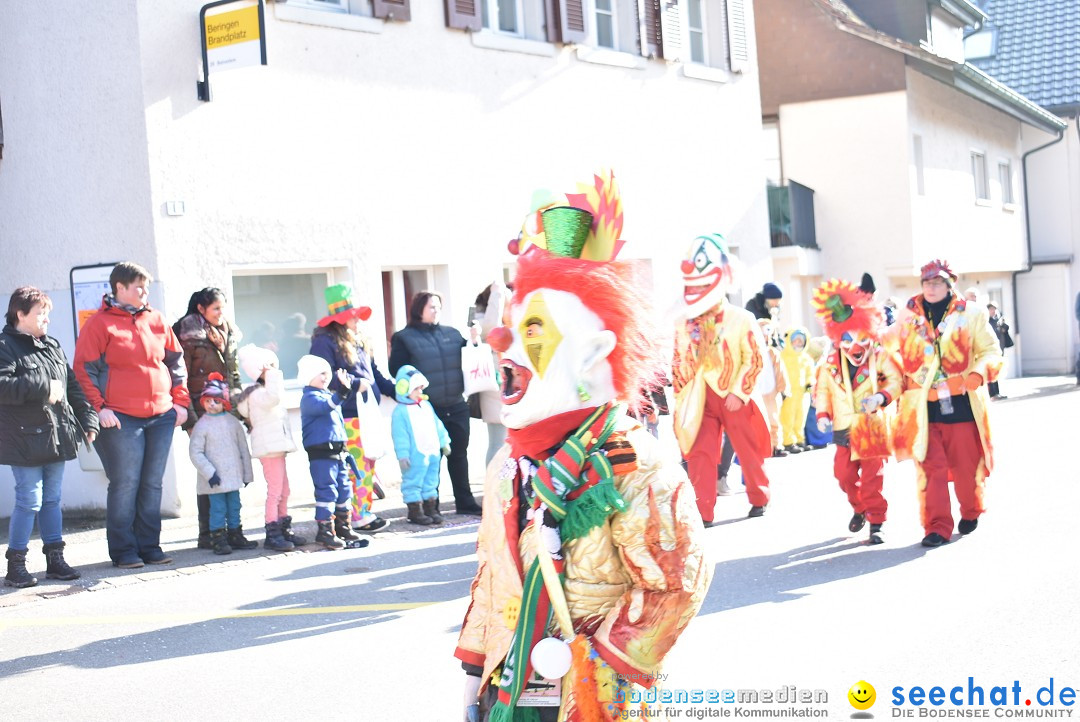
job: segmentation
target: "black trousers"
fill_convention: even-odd
[[[210,499],[208,494],[197,495],[197,506],[198,514],[199,534],[204,535],[209,534],[209,521]]]
[[[467,453],[470,434],[470,416],[467,402],[463,399],[449,406],[433,407],[446,429],[450,437],[451,453],[447,460],[447,465],[452,485],[456,506],[460,508],[471,506],[476,503],[470,486]]]

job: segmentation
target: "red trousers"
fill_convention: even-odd
[[[925,477],[925,487],[919,494],[922,521],[926,535],[936,532],[947,540],[951,538],[954,526],[949,489],[950,473],[963,520],[976,520],[985,510],[983,502],[985,475],[980,437],[974,421],[955,424],[930,423],[926,458],[919,466],[921,474]]]
[[[763,453],[757,448],[751,425],[753,410],[747,403],[737,412],[728,411],[722,399],[709,388],[706,392],[704,415],[694,444],[687,458],[689,476],[697,495],[697,502],[703,521],[712,521],[716,497],[717,475],[717,464],[721,448],[721,431],[727,434],[738,457],[748,499],[753,506],[765,506],[769,500],[769,482],[763,468]]]
[[[854,512],[864,514],[870,524],[880,524],[885,521],[888,504],[882,494],[884,458],[876,458],[852,460],[849,447],[837,445],[834,460],[834,474],[841,488],[845,493]]]

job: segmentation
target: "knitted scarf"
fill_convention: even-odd
[[[534,498],[530,523],[542,537],[562,582],[564,562],[561,552],[562,544],[585,535],[592,529],[603,524],[613,512],[625,510],[625,502],[614,485],[614,470],[602,447],[611,435],[622,412],[617,406],[607,404],[594,410],[554,454],[541,463],[533,480]],[[515,706],[532,672],[530,651],[545,634],[551,620],[551,606],[538,561],[534,560],[525,575],[519,618],[500,679],[498,701],[491,713],[491,722],[539,722],[538,709]]]

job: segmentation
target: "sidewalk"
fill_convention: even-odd
[[[350,553],[347,549],[331,552],[311,542],[315,538],[314,504],[309,493],[304,493],[297,504],[290,504],[294,532],[308,540],[308,544],[289,552],[277,552],[263,549],[264,523],[262,504],[249,503],[242,507],[241,521],[247,538],[259,542],[259,548],[250,550],[235,550],[229,555],[215,555],[212,551],[197,549],[198,524],[196,515],[162,519],[161,547],[174,560],[171,564],[128,570],[114,567],[108,556],[103,510],[86,514],[65,514],[64,525],[65,559],[81,573],[81,578],[70,582],[45,579],[45,559],[36,530],[30,541],[26,567],[38,580],[38,585],[22,589],[0,585],[0,608],[89,591],[95,591],[171,577],[202,573],[240,564],[268,563],[285,555],[317,553]],[[400,494],[400,478],[387,473],[383,482],[386,499],[375,501],[375,513],[391,523],[384,530],[374,534],[356,534],[371,541],[369,548],[378,548],[380,537],[413,533],[434,528],[409,524],[405,519],[407,513]],[[450,482],[445,477],[440,485],[440,507],[445,518],[442,528],[479,523],[479,517],[455,514]],[[482,494],[483,477],[474,474],[471,488],[479,501]],[[0,536],[6,545],[9,517],[0,520]]]

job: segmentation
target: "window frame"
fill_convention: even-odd
[[[925,168],[923,138],[921,134],[915,133],[913,136],[912,149],[916,178],[916,190],[918,196],[926,196],[925,177]]]
[[[980,205],[988,205],[991,199],[990,194],[987,160],[987,155],[985,151],[980,149],[972,148],[970,151],[970,170],[973,181],[973,188],[976,203]],[[980,179],[978,171],[978,161],[981,161],[982,167],[981,179],[983,195],[980,195]]]
[[[712,68],[710,61],[707,5],[706,0],[685,0],[682,27],[686,39],[685,48],[685,55],[683,62]],[[703,59],[699,60],[693,59],[693,45],[690,39],[695,32],[700,33]],[[690,23],[690,5],[696,1],[700,10],[700,28],[694,29]]]
[[[482,26],[484,31],[501,36],[525,39],[525,33],[524,0],[508,0],[514,3],[516,31],[505,31],[498,27],[498,13],[499,3],[507,0],[479,0],[483,3]],[[491,25],[494,18],[494,26]]]
[[[392,329],[386,339],[388,345],[393,332],[406,327],[409,321],[409,306],[411,299],[404,299],[404,271],[424,271],[427,276],[427,283],[424,288],[430,290],[434,290],[436,275],[436,266],[429,264],[406,264],[402,265],[390,265],[380,267],[380,291],[382,284],[382,274],[391,273],[391,304],[389,308],[385,307],[384,298],[383,320],[385,329]]]
[[[1016,202],[1014,193],[1011,160],[1007,159],[1000,159],[998,162],[998,178],[1001,189],[1001,198],[1003,207],[1007,208],[1015,206]],[[1003,170],[1005,175],[1003,178]]]
[[[597,6],[597,0],[589,0],[589,8],[593,17],[593,22],[590,31],[590,44],[594,47],[621,52],[618,17],[619,13],[619,0],[607,0],[611,9],[607,11],[601,11]],[[612,46],[601,45],[599,39],[599,17],[602,13],[611,18],[611,34]]]

